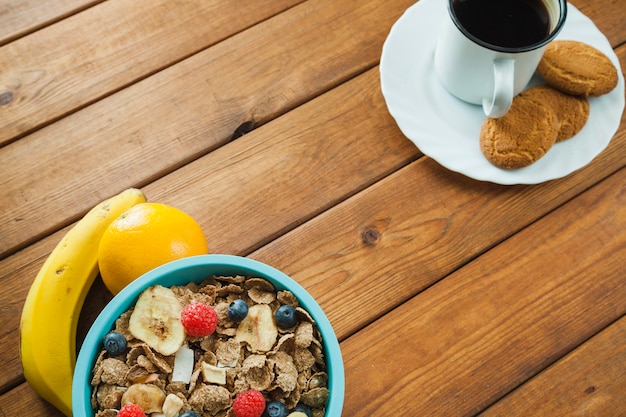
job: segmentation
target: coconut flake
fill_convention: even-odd
[[[174,366],[172,374],[172,382],[182,382],[186,384],[190,384],[191,377],[194,367],[194,351],[186,346],[188,345],[184,345],[176,352],[175,357]]]

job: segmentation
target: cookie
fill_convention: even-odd
[[[617,69],[605,54],[588,44],[571,40],[558,40],[552,42],[548,45],[538,66],[537,71],[550,85],[564,92],[573,95],[598,96],[608,93],[616,87],[618,80]]]
[[[540,85],[528,89],[524,94],[529,95],[550,105],[556,114],[559,124],[559,130],[556,141],[559,142],[569,139],[579,133],[585,125],[589,117],[590,110],[590,106],[589,102],[585,96],[575,96],[564,93],[548,85]]]
[[[529,94],[523,92],[514,98],[510,109],[506,115],[500,118],[487,118],[481,128],[479,141],[481,151],[490,163],[497,167],[504,169],[517,169],[529,166],[545,155],[555,143],[559,130],[559,124],[556,114],[550,105],[537,98],[535,94]]]

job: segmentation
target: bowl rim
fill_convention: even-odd
[[[100,350],[98,347],[104,337],[113,327],[116,319],[133,305],[143,290],[153,285],[163,285],[168,287],[185,284],[189,282],[200,282],[208,277],[207,273],[202,271],[207,268],[212,268],[211,275],[223,275],[230,274],[251,275],[267,279],[279,290],[288,288],[296,297],[301,305],[314,319],[322,337],[329,379],[328,383],[331,394],[326,407],[326,416],[341,416],[345,392],[345,380],[342,354],[337,337],[327,317],[315,299],[297,282],[281,271],[262,262],[250,258],[234,255],[214,254],[187,257],[164,264],[146,273],[128,285],[108,303],[92,324],[80,348],[73,375],[72,388],[72,411],[75,416],[95,416],[91,404],[91,371]],[[165,278],[168,284],[161,283]]]

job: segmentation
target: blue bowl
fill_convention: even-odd
[[[343,361],[338,341],[331,325],[321,308],[308,292],[295,281],[276,269],[260,262],[248,258],[229,255],[201,255],[186,258],[168,263],[145,274],[127,286],[109,302],[92,325],[80,349],[74,373],[72,389],[72,410],[74,416],[94,417],[94,413],[91,407],[92,388],[90,384],[92,377],[91,373],[97,356],[102,348],[102,339],[112,329],[117,318],[134,305],[141,292],[151,286],[159,284],[166,287],[184,285],[189,282],[200,282],[212,275],[240,275],[261,277],[266,279],[274,285],[277,290],[287,289],[295,295],[303,308],[307,310],[315,321],[322,335],[329,379],[328,384],[330,393],[326,409],[326,417],[341,417],[344,398],[345,385]]]

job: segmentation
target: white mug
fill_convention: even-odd
[[[514,97],[524,89],[532,77],[548,43],[556,37],[565,23],[567,9],[566,0],[448,0],[448,12],[445,18],[435,52],[434,61],[435,72],[446,90],[463,101],[481,105],[486,115],[495,118],[504,116],[508,111]]]

